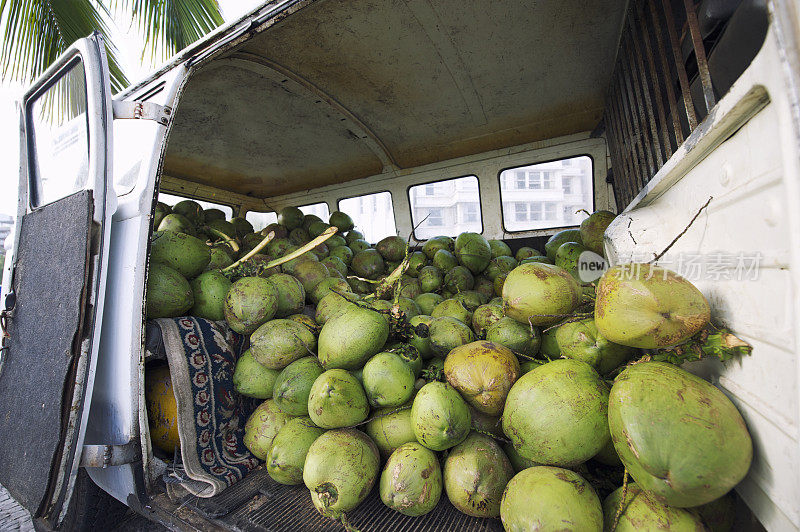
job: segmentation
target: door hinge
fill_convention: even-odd
[[[80,466],[83,467],[103,468],[132,463],[141,459],[141,448],[137,439],[122,445],[84,445],[82,452]]]
[[[112,100],[112,106],[114,119],[133,119],[152,120],[166,126],[169,122],[172,111],[171,107],[161,105],[151,102],[120,100]]]

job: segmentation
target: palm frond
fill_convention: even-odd
[[[6,26],[0,56],[4,78],[30,83],[43,72],[75,41],[97,31],[105,38],[112,88],[115,92],[125,87],[128,83],[117,58],[117,51],[110,39],[109,30],[100,12],[101,7],[89,0],[0,0],[0,15],[4,18]]]
[[[222,24],[223,20],[217,0],[113,0],[114,6],[130,10],[142,33],[154,59],[159,55],[166,58],[181,50]]]

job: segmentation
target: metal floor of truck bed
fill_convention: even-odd
[[[273,481],[262,466],[248,475],[245,479],[232,486],[216,497],[205,499],[189,496],[182,500],[166,504],[165,495],[157,497],[154,502],[182,522],[171,522],[181,528],[186,524],[189,529],[208,530],[211,524],[221,530],[282,532],[287,531],[341,531],[346,529],[341,523],[322,517],[313,506],[307,489],[304,485],[284,486]],[[468,516],[456,510],[443,492],[440,502],[432,512],[420,517],[405,516],[385,506],[378,496],[377,483],[366,500],[347,516],[350,526],[359,531],[403,532],[446,531],[456,530],[466,532],[499,531],[504,530],[499,519],[481,519]]]

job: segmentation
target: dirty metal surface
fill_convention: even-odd
[[[52,203],[23,216],[14,281],[17,300],[13,316],[9,321],[6,357],[0,380],[0,481],[24,507],[35,513],[46,496],[52,467],[57,466],[62,449],[62,437],[68,430],[63,426],[72,397],[72,383],[86,378],[77,374],[76,354],[80,347],[79,333],[83,319],[84,287],[89,267],[88,260],[93,204],[92,191],[82,191]]]
[[[509,0],[493,1],[491,10],[482,1],[356,0],[349,2],[320,1],[297,12],[204,66],[189,80],[176,110],[164,167],[165,174],[263,199],[373,175],[396,168],[405,168],[594,129],[601,117],[624,13],[624,4],[613,0],[520,2]]]

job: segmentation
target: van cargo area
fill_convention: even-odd
[[[506,520],[466,515],[444,491],[435,509],[417,518],[394,511],[371,483],[361,505],[332,520],[320,514],[340,495],[329,485],[317,486],[318,512],[305,484],[282,485],[271,478],[263,461],[236,463],[227,477],[210,458],[192,465],[186,452],[200,437],[200,429],[174,428],[171,437],[153,416],[153,372],[170,365],[172,389],[200,387],[215,369],[178,369],[172,362],[170,333],[151,310],[156,301],[147,285],[157,274],[158,235],[169,209],[187,198],[252,231],[212,232],[213,247],[251,250],[273,233],[260,273],[278,271],[270,262],[317,237],[330,239],[319,259],[327,255],[337,238],[357,252],[399,235],[409,245],[395,258],[379,249],[382,275],[402,270],[414,251],[422,264],[436,264],[435,236],[447,235],[453,260],[472,280],[483,274],[487,300],[503,297],[499,312],[511,316],[507,271],[484,274],[490,259],[474,269],[459,234],[476,234],[517,263],[565,265],[566,249],[590,214],[603,210],[615,214],[593,251],[586,241],[577,247],[560,296],[574,288],[576,302],[564,312],[526,315],[528,331],[539,340],[553,327],[593,317],[598,275],[578,279],[579,252],[592,252],[603,268],[636,263],[668,277],[659,267],[677,272],[703,293],[714,329],[726,339],[713,352],[739,352],[729,360],[683,350],[633,344],[637,359],[678,361],[734,411],[738,410],[752,441],[752,463],[728,499],[725,521],[736,530],[800,531],[800,294],[800,56],[797,4],[786,0],[543,0],[538,2],[441,0],[275,0],[187,48],[154,74],[116,97],[115,106],[138,101],[140,113],[159,108],[161,121],[114,121],[114,187],[117,205],[112,221],[103,328],[84,446],[135,446],[136,459],[92,463],[86,470],[96,485],[138,512],[175,530],[502,530]],[[184,342],[214,357],[213,347],[224,344],[235,360],[256,343],[253,328],[224,332],[186,317]],[[604,498],[639,473],[622,467],[611,442],[612,468],[587,458],[568,464]],[[340,287],[373,291],[383,277],[338,259],[325,267],[343,264]],[[668,491],[677,487],[681,458],[664,449],[666,465],[648,472]],[[235,463],[237,441],[211,418],[197,419],[197,427],[211,425],[218,451]],[[353,219],[356,235],[326,233],[332,214],[343,212]],[[522,447],[507,429],[493,435],[498,454]],[[175,420],[198,412],[167,393]],[[461,297],[466,288],[455,281],[440,289],[445,299]],[[403,320],[409,337],[429,335],[430,328]],[[714,407],[712,418],[695,423],[717,431],[724,423]],[[672,392],[658,384],[644,400],[663,400]],[[313,327],[322,325],[319,306],[305,308]],[[204,485],[185,473],[194,467],[213,478]],[[326,294],[306,290],[304,303],[318,305]],[[604,374],[609,388],[621,369],[619,363]],[[654,431],[670,417],[666,411],[647,425]],[[661,295],[685,290],[674,278]],[[363,362],[350,368],[365,387]],[[736,438],[732,432],[718,440],[720,450]],[[620,519],[606,510],[606,530]],[[289,241],[292,228],[301,228],[305,237]],[[173,447],[159,447],[158,438],[172,437]],[[538,411],[524,416],[524,423],[545,415]],[[657,319],[684,320],[665,311]],[[397,319],[387,301],[386,320]]]

